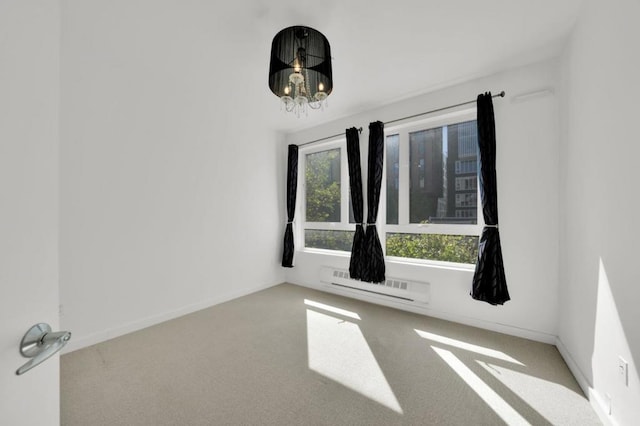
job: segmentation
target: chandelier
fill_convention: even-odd
[[[333,88],[330,46],[325,36],[316,30],[308,27],[300,26],[292,26],[282,30],[273,38],[269,74],[269,86],[271,90],[281,101],[281,107],[288,112],[294,112],[298,117],[302,114],[308,115],[308,108],[319,109],[326,107],[326,100]]]

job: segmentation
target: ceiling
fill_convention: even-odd
[[[231,3],[218,22],[228,38],[230,32],[240,33],[227,49],[232,62],[246,63],[247,51],[257,66],[243,68],[234,73],[240,79],[237,83],[244,86],[248,97],[274,130],[289,132],[311,127],[342,117],[360,112],[415,95],[514,67],[553,57],[559,54],[579,12],[583,0],[447,0],[341,0],[310,1],[306,0],[251,0]],[[292,25],[305,25],[317,29],[327,37],[331,45],[333,59],[334,91],[328,100],[329,108],[324,111],[311,111],[308,116],[298,118],[280,111],[279,101],[270,91],[267,84],[270,46],[273,37],[280,29]]]

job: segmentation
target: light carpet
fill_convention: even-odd
[[[70,426],[163,425],[496,425],[505,424],[558,425],[590,425],[601,424],[554,346],[358,301],[289,284],[284,284],[61,356],[61,424]]]

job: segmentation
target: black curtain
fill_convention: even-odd
[[[501,246],[498,225],[497,186],[496,171],[496,145],[494,113],[491,92],[477,96],[477,117],[478,139],[480,155],[480,189],[483,215],[485,224],[479,243],[478,258],[473,279],[471,295],[474,299],[484,301],[493,305],[502,304],[510,299],[506,282]]]
[[[282,267],[293,267],[294,246],[293,229],[293,222],[295,214],[296,195],[297,189],[298,159],[298,145],[288,145],[287,188],[287,192],[286,196],[287,200],[287,223],[284,236],[284,246],[282,258]]]
[[[362,277],[362,272],[364,268],[363,246],[365,235],[363,220],[363,197],[360,158],[359,131],[354,127],[346,130],[347,150],[349,171],[350,191],[354,218],[356,223],[356,228],[353,241],[350,261],[349,272],[351,278],[360,280]]]
[[[384,256],[377,231],[376,222],[379,204],[383,170],[384,140],[384,123],[377,121],[369,124],[368,180],[367,183],[367,205],[368,209],[366,229],[363,252],[364,260],[364,265],[361,278],[362,281],[379,283],[385,281],[385,269]]]

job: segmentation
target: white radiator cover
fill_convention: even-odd
[[[328,286],[347,288],[347,289],[380,295],[399,302],[415,304],[424,306],[429,303],[430,295],[430,284],[427,282],[420,282],[412,281],[400,278],[389,277],[382,283],[369,283],[351,279],[347,270],[330,267],[321,267],[320,274],[320,278],[321,282]]]

